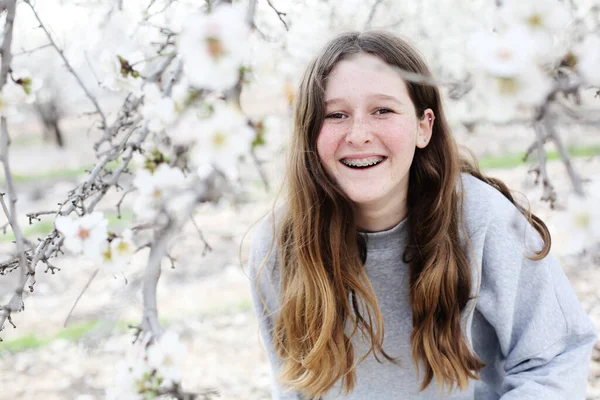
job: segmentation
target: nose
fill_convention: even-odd
[[[360,145],[366,143],[371,143],[372,139],[372,135],[371,128],[368,123],[367,123],[362,119],[356,119],[350,128],[346,135],[346,143],[354,145]]]

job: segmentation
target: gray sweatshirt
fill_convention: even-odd
[[[518,399],[572,400],[584,399],[592,349],[596,339],[596,330],[581,306],[568,280],[557,261],[550,255],[537,262],[531,261],[524,256],[533,254],[531,249],[540,249],[543,241],[516,208],[497,190],[472,176],[463,174],[464,194],[463,206],[466,231],[473,248],[471,259],[472,294],[478,297],[468,303],[462,315],[462,329],[472,350],[487,366],[481,370],[481,380],[472,380],[467,390],[462,392],[457,389],[448,396],[436,389],[435,380],[423,391],[419,392],[422,374],[418,380],[411,356],[410,336],[412,329],[412,315],[409,302],[409,267],[401,260],[407,242],[408,220],[404,220],[390,230],[373,233],[363,233],[367,238],[367,258],[365,266],[368,277],[375,291],[384,320],[385,332],[383,348],[391,356],[400,358],[401,366],[385,361],[381,364],[371,355],[357,366],[356,387],[347,397],[340,394],[340,381],[326,394],[325,399],[439,399],[467,400]],[[269,215],[262,222],[253,240],[249,260],[249,268],[254,307],[258,318],[261,338],[268,355],[272,373],[272,399],[304,399],[299,393],[288,391],[276,382],[281,362],[273,350],[272,331],[279,307],[280,268],[276,247],[271,253],[259,277],[260,294],[274,314],[266,313],[257,290],[257,270],[267,255],[273,235],[273,220]],[[365,354],[369,344],[360,342],[360,355]]]

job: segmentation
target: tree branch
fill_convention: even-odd
[[[212,248],[206,240],[201,230],[194,219],[193,214],[190,218],[200,237],[200,238],[204,244],[204,248],[201,256],[205,256],[208,252],[213,250]]]
[[[574,169],[571,162],[570,157],[558,133],[546,118],[544,126],[548,133],[548,137],[553,141],[566,168],[574,189],[576,193],[583,196],[584,194],[582,183],[580,177]]]
[[[288,30],[289,32],[289,28],[286,22],[282,17],[282,16],[286,16],[286,13],[281,12],[277,10],[273,4],[272,5],[271,0],[267,0],[268,5],[275,11],[278,17],[283,24],[287,32]],[[255,25],[252,22],[251,26]]]
[[[17,220],[17,212],[16,205],[17,197],[9,161],[9,152],[10,140],[6,118],[3,115],[0,119],[0,160],[3,165],[7,188],[7,193],[9,201],[8,207],[4,199],[4,193],[0,193],[0,201],[4,212],[15,236],[19,269],[20,273],[18,281],[15,288],[15,293],[7,305],[2,306],[2,311],[0,314],[0,331],[1,331],[7,318],[10,320],[12,312],[20,312],[24,307],[22,293],[27,281],[27,277],[31,272],[27,267],[27,261],[25,252],[23,235]],[[4,29],[4,38],[1,50],[2,54],[2,58],[0,72],[0,91],[2,90],[7,81],[11,63],[11,51],[14,23],[16,11],[16,0],[7,0],[2,3],[7,12],[6,21]]]
[[[64,322],[63,327],[66,327],[69,320],[76,306],[81,298],[85,292],[89,287],[91,283],[94,279],[99,271],[99,268],[96,268],[90,277],[88,281],[81,292],[78,296],[70,310]]]
[[[554,208],[554,203],[556,200],[556,194],[553,186],[550,181],[546,168],[547,160],[546,152],[544,146],[547,136],[544,132],[544,126],[537,122],[534,126],[534,130],[537,138],[534,144],[536,146],[538,153],[538,166],[531,170],[536,173],[536,185],[541,177],[543,188],[543,194],[541,199],[550,203],[551,208]]]
[[[383,1],[384,0],[375,0],[375,1],[372,7],[371,8],[369,15],[365,24],[365,30],[370,29],[371,25],[373,19],[377,9]]]

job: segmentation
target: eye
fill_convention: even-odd
[[[393,112],[393,111],[387,108],[380,108],[376,110],[375,114],[380,115],[389,113]]]
[[[337,119],[341,119],[345,116],[341,113],[333,113],[328,115],[324,118]]]

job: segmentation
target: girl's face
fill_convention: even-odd
[[[423,118],[418,118],[404,81],[392,67],[374,55],[361,53],[350,58],[342,60],[334,67],[326,82],[325,99],[326,104],[325,119],[321,127],[317,141],[317,151],[326,171],[359,209],[375,210],[392,209],[405,204],[408,187],[409,171],[415,151],[415,146],[422,148],[429,142],[434,115],[430,108],[425,111]]]

